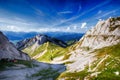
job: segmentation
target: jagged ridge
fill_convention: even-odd
[[[118,18],[110,18],[105,21],[103,20],[98,22],[96,26],[87,32],[84,36],[83,38],[82,36],[82,40],[81,38],[79,42],[81,44],[75,47],[78,48],[83,47],[87,47],[95,49],[101,48],[107,46],[113,45],[119,43],[120,41],[120,17],[116,17]]]
[[[35,43],[37,48],[38,46],[47,42],[51,42],[55,44],[65,48],[66,47],[68,46],[66,43],[60,40],[50,37],[46,35],[44,35],[38,34],[40,35],[36,35],[35,37],[27,39],[17,42],[16,47],[17,45],[17,48],[21,50],[33,45],[34,45]]]

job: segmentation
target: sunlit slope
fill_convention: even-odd
[[[120,43],[116,44],[118,45],[114,45],[112,46],[106,47],[99,49],[94,50],[92,53],[93,53],[97,56],[95,56],[97,59],[95,61],[88,65],[86,65],[86,67],[83,71],[75,72],[67,72],[67,71],[61,74],[58,79],[59,80],[63,78],[67,80],[78,80],[76,79],[81,80],[85,79],[90,80],[119,80],[120,78]]]
[[[119,68],[120,62],[120,17],[115,17],[117,18],[110,18],[106,20],[99,21],[95,27],[86,32],[86,33],[75,45],[71,46],[71,51],[73,52],[68,53],[67,60],[69,60],[69,63],[66,64],[67,70],[59,76],[58,80],[62,80],[60,79],[67,80],[119,80],[120,78],[120,66]]]
[[[63,54],[67,54],[69,50],[68,51],[69,47],[67,48],[63,48],[55,44],[48,42],[47,43],[43,43],[45,44],[39,46],[36,48],[34,48],[34,45],[31,46],[24,49],[23,51],[29,54],[32,58],[37,60],[40,61],[45,62],[49,62],[53,60],[55,59],[53,58],[61,57],[65,55]]]

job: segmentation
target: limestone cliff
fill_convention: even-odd
[[[79,45],[75,48],[86,47],[94,49],[102,48],[103,47],[112,45],[116,44],[120,42],[120,17],[116,17],[118,18],[110,18],[104,21],[104,20],[99,21],[96,26],[87,32],[84,36],[83,38],[82,36],[82,40],[81,38],[79,42],[81,44]]]

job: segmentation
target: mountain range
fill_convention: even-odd
[[[77,42],[76,42],[70,46],[67,46],[68,43],[65,43],[65,42],[55,38],[44,35],[37,35],[31,38],[25,39],[17,43],[16,47],[8,41],[8,39],[2,34],[4,33],[0,33],[0,44],[2,44],[0,50],[5,56],[9,56],[7,58],[12,55],[16,55],[17,56],[12,56],[14,58],[19,61],[11,64],[15,64],[14,65],[8,66],[3,66],[0,76],[0,80],[15,80],[17,75],[19,79],[20,80],[31,80],[29,79],[38,80],[88,80],[119,80],[120,78],[120,66],[119,68],[120,60],[120,17],[115,17],[117,18],[110,18],[106,20],[101,20],[96,24],[97,25],[85,33],[81,39]],[[25,53],[29,54],[25,57],[31,57],[31,59],[26,60],[26,58],[24,59],[20,57],[17,57],[20,55],[17,55],[16,51],[19,52],[23,52],[20,54],[25,54]],[[11,74],[7,74],[11,71],[15,72]],[[4,59],[4,57],[1,57],[0,60]],[[31,64],[33,65],[31,67],[30,63]],[[19,73],[16,72],[20,71],[19,72]],[[30,60],[33,59],[35,60]]]
[[[25,39],[26,40],[22,40],[16,43],[16,47],[21,50],[27,48],[25,47],[29,47],[33,45],[34,45],[35,48],[37,48],[37,46],[41,45],[47,42],[50,42],[65,48],[66,47],[68,46],[67,43],[64,42],[55,38],[50,37],[46,35],[42,35],[40,34],[38,35],[34,36],[36,37]]]
[[[2,31],[8,38],[10,41],[15,42],[28,38],[31,38],[39,34],[41,34],[42,36],[42,34],[46,35],[50,37],[53,37],[60,40],[64,41],[64,42],[72,40],[78,40],[85,34],[83,33],[77,33],[63,32],[18,32],[6,31]]]

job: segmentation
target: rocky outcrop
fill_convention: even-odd
[[[36,47],[47,42],[51,42],[62,47],[67,47],[67,44],[64,42],[60,40],[50,37],[46,35],[36,35],[35,37],[23,40],[19,42],[17,42],[16,47],[20,50],[25,49],[25,48],[30,46],[34,44],[36,45]]]
[[[101,48],[106,46],[110,46],[116,44],[120,42],[120,17],[116,17],[118,18],[110,18],[104,21],[104,20],[99,21],[96,26],[87,32],[84,36],[83,38],[82,36],[82,40],[81,38],[79,42],[80,44],[75,48],[88,47],[90,49],[96,49]]]
[[[30,58],[27,54],[20,51],[16,49],[16,47],[10,42],[9,41],[5,35],[1,32],[0,33],[0,59],[13,59],[26,60],[30,60]]]

